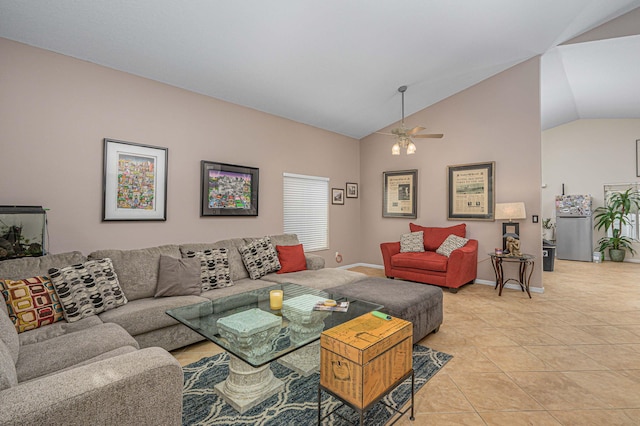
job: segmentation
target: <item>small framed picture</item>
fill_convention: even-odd
[[[331,204],[340,205],[344,205],[344,189],[340,188],[332,188]]]
[[[351,183],[347,182],[346,185],[346,198],[358,198],[358,184],[356,183]]]
[[[166,204],[167,192],[167,169],[168,149],[164,148],[110,139],[104,139],[103,178],[103,221],[132,221],[136,220],[165,221],[167,210]]]

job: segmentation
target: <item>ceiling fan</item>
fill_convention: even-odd
[[[413,141],[414,138],[442,138],[444,134],[419,134],[418,132],[425,130],[425,127],[417,126],[411,129],[407,129],[405,126],[404,117],[404,93],[407,89],[407,86],[403,85],[398,88],[398,92],[400,92],[402,96],[402,118],[400,127],[392,129],[390,133],[378,132],[377,133],[396,137],[396,141],[392,148],[392,155],[400,155],[400,147],[405,148],[407,155],[414,154],[416,151],[416,147]]]

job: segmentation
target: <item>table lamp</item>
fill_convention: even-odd
[[[506,250],[507,237],[512,237],[519,240],[519,223],[512,221],[515,220],[519,220],[526,219],[525,205],[524,202],[513,202],[511,203],[496,203],[495,216],[495,220],[503,220],[507,218],[508,222],[503,222],[502,225],[503,250]]]

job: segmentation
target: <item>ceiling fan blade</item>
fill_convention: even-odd
[[[415,138],[441,138],[445,135],[441,134],[422,134],[420,135],[413,135],[410,137]]]
[[[417,126],[407,132],[407,135],[412,135],[420,131],[425,130],[425,128],[420,126]]]
[[[395,135],[391,133],[381,132],[376,132],[374,133],[388,136],[395,136]]]

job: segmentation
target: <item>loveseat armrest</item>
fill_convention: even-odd
[[[388,278],[392,276],[391,257],[396,254],[400,252],[400,242],[387,242],[379,244],[382,252],[385,274]]]
[[[164,349],[153,347],[125,354],[22,383],[10,388],[0,391],[0,425],[50,425],[54,424],[75,425],[139,425],[146,424],[181,425],[182,406],[183,372],[177,360]]]
[[[476,279],[477,273],[478,241],[470,238],[466,245],[461,248],[452,251],[449,257],[447,269],[447,283],[458,283],[453,287],[458,287],[463,284]]]
[[[313,254],[309,253],[305,253],[306,262],[306,266],[308,270],[316,270],[323,269],[325,266],[325,262],[324,258],[318,255]]]

